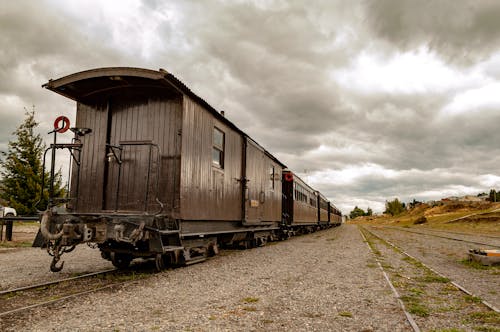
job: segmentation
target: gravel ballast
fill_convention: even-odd
[[[374,258],[355,225],[342,225],[341,227],[294,238],[255,249],[242,251],[223,251],[220,255],[200,264],[163,272],[112,291],[103,291],[43,309],[35,309],[11,326],[12,330],[93,331],[105,330],[126,331],[163,331],[178,330],[201,331],[269,330],[276,331],[412,331],[397,301],[379,269],[370,268],[374,263]]]
[[[475,295],[488,302],[497,308],[500,308],[500,285],[499,268],[494,268],[476,269],[463,263],[467,258],[468,250],[478,246],[465,242],[458,242],[453,240],[426,235],[416,234],[389,228],[377,227],[371,227],[370,230],[388,240],[400,248],[421,261],[425,264],[464,287]],[[492,239],[476,236],[475,241],[487,243],[496,243]]]
[[[61,272],[55,273],[51,272],[49,267],[52,259],[48,254],[45,249],[37,248],[4,248],[0,249],[0,290],[5,290],[67,278],[75,275],[99,271],[114,268],[111,263],[101,258],[99,250],[92,249],[85,245],[79,245],[71,252],[63,255],[61,261],[64,261],[64,268]]]

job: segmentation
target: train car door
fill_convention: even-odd
[[[109,107],[106,164],[103,210],[132,211],[145,211],[152,208],[151,204],[155,194],[155,183],[157,179],[158,159],[158,149],[153,147],[151,131],[152,119],[147,108],[147,101],[135,99],[114,101]]]
[[[246,137],[247,142],[246,147],[246,177],[245,208],[245,223],[250,224],[260,224],[264,219],[266,199],[266,193],[265,189],[267,184],[268,167],[266,160],[265,152],[255,143]]]

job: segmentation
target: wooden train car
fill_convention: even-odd
[[[284,165],[171,74],[163,70],[156,71],[136,68],[103,68],[76,73],[47,83],[42,86],[77,102],[75,137],[72,144],[53,144],[51,149],[69,148],[74,159],[71,180],[70,198],[65,210],[57,209],[54,200],[42,217],[41,232],[54,258],[51,270],[58,271],[63,266],[56,266],[61,254],[70,247],[83,242],[97,243],[104,257],[121,267],[127,266],[134,257],[155,257],[159,270],[166,264],[187,264],[201,260],[211,253],[216,253],[219,245],[241,245],[247,247],[283,236],[282,181]],[[307,226],[312,215],[326,222],[326,218],[318,204],[313,207],[314,191],[304,183],[296,180],[294,184],[308,189],[307,209],[295,209],[296,221]]]
[[[330,202],[320,192],[316,191],[291,171],[285,169],[283,172],[283,186],[282,209],[282,215],[283,223],[287,228],[292,230],[296,229],[310,231],[320,228],[325,228],[330,226],[332,220],[336,220],[339,218],[335,214],[342,214],[337,209],[333,208]]]

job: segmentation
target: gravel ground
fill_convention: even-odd
[[[412,331],[403,313],[379,269],[366,268],[374,264],[374,258],[354,225],[344,225],[339,228],[332,229],[245,251],[223,251],[220,255],[200,264],[163,272],[125,286],[118,290],[97,293],[44,309],[34,309],[27,317],[21,317],[12,330],[35,331],[192,331],[255,331],[259,330],[280,331]]]
[[[381,237],[390,241],[427,265],[461,285],[476,295],[498,308],[500,308],[500,268],[476,269],[464,265],[461,261],[467,258],[468,250],[476,246],[463,242],[459,242],[442,238],[405,232],[387,228],[379,227],[370,227],[369,229]],[[486,238],[475,237],[475,241],[481,241],[485,243],[492,243],[492,239]]]
[[[51,272],[49,268],[52,258],[47,254],[46,250],[38,248],[4,248],[0,249],[0,290],[6,290],[70,277],[76,274],[88,273],[113,268],[111,263],[101,258],[99,250],[92,249],[85,245],[79,245],[73,252],[64,254],[61,261],[65,261],[64,268],[61,272],[55,273]]]
[[[495,322],[490,322],[495,319],[489,314],[493,314],[487,307],[464,293],[454,286],[445,278],[440,277],[414,260],[410,259],[402,253],[367,233],[369,244],[376,250],[377,256],[405,305],[407,310],[412,316],[419,328],[423,331],[468,331],[495,331],[494,328],[499,327]],[[489,321],[485,321],[485,317],[489,317]]]
[[[490,249],[495,249],[500,246],[500,236],[494,236],[482,234],[467,234],[460,232],[447,231],[434,229],[426,227],[407,228],[399,227],[384,227],[410,232],[418,232],[436,235],[436,236],[449,237],[465,241],[470,241],[479,243],[490,244],[488,245],[481,245],[481,248]],[[477,247],[477,244],[470,244],[468,245]]]

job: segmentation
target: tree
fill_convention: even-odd
[[[404,211],[405,211],[405,204],[400,202],[397,197],[392,201],[386,201],[386,210],[383,212],[393,216],[398,215]]]
[[[17,139],[8,142],[8,152],[0,152],[1,156],[0,163],[0,174],[3,178],[1,185],[0,197],[6,201],[8,205],[16,209],[19,215],[31,215],[36,213],[37,209],[43,209],[47,206],[48,202],[49,172],[46,172],[45,179],[45,189],[41,198],[40,195],[43,169],[42,161],[45,145],[40,135],[35,133],[35,129],[38,125],[34,117],[35,113],[34,106],[32,110],[25,109],[25,113],[26,117],[23,123],[13,133]],[[62,184],[61,172],[60,171],[55,175],[54,186],[54,197],[61,197],[65,194]]]
[[[491,189],[490,191],[489,198],[490,202],[496,202],[498,201],[499,193],[497,193],[495,189]]]
[[[366,216],[372,216],[373,214],[373,212],[371,208],[369,206],[367,209]]]
[[[361,209],[356,206],[355,207],[352,211],[351,211],[349,215],[350,219],[354,219],[360,216],[365,216],[365,211]]]

